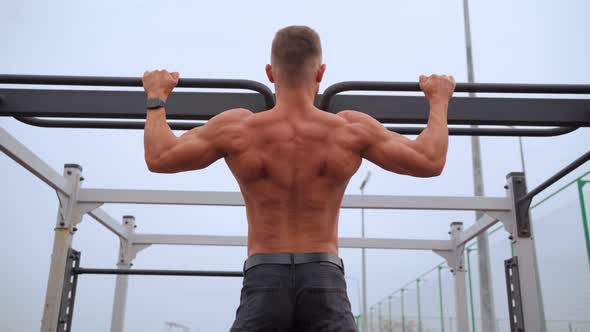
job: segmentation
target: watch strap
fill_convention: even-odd
[[[159,98],[148,98],[146,102],[146,106],[148,110],[152,110],[161,108],[165,107],[165,102]]]

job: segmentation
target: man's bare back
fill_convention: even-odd
[[[280,252],[326,252],[338,254],[337,229],[340,204],[348,181],[358,168],[361,162],[358,144],[347,128],[348,123],[344,118],[308,107],[304,109],[276,109],[252,115],[245,115],[240,126],[236,127],[236,137],[243,141],[237,144],[242,147],[224,158],[239,183],[245,200],[249,226],[249,254]]]

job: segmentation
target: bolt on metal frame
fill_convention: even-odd
[[[128,274],[133,274],[132,262],[138,252],[154,244],[177,245],[247,246],[247,238],[238,236],[216,236],[173,234],[143,234],[134,232],[135,219],[130,216],[124,217],[121,224],[100,208],[106,203],[238,206],[245,205],[240,192],[233,192],[97,189],[81,187],[82,168],[74,164],[66,164],[62,176],[0,127],[0,150],[58,192],[59,203],[52,256],[41,331],[56,331],[60,323],[60,308],[64,300],[62,295],[72,240],[83,215],[88,214],[116,235],[121,242],[116,270],[74,268],[75,274],[100,273],[118,274],[111,331],[123,331]],[[539,279],[533,267],[536,262],[532,232],[528,219],[528,210],[532,197],[590,158],[590,151],[538,187],[527,193],[523,173],[512,173],[507,176],[506,197],[403,196],[345,195],[341,208],[453,210],[482,211],[482,217],[466,230],[459,222],[452,222],[449,240],[382,239],[376,238],[340,238],[340,248],[364,248],[430,250],[443,257],[454,277],[455,301],[458,331],[467,332],[469,328],[465,252],[466,243],[498,222],[511,234],[519,273],[517,280],[522,298],[522,320],[519,324],[531,332],[540,330],[543,308],[538,288]],[[528,115],[521,116],[504,112],[498,117],[483,115],[488,119],[480,120],[480,124],[554,125],[561,126],[590,126],[590,111],[587,100],[556,100],[547,103],[554,107],[564,106],[570,110],[558,115],[545,105],[534,117],[530,105],[538,105],[548,100],[506,99],[505,103],[527,108]],[[116,95],[128,103],[134,104],[129,98],[137,98],[134,92],[108,91],[77,91],[2,89],[0,93],[0,115],[24,117],[45,116],[62,116],[104,117],[98,110],[91,110],[87,115],[77,112],[42,114],[26,105],[18,111],[6,111],[5,107],[15,101],[22,106],[22,97],[37,94],[56,101],[60,98],[98,98],[102,95]],[[460,91],[477,91],[488,89],[493,92],[590,93],[590,86],[484,85],[458,85]],[[375,102],[378,108],[367,111],[381,120],[392,120],[391,115],[384,115],[386,103],[394,101],[386,96],[356,96],[339,96],[340,102],[358,103]],[[384,85],[387,90],[417,91],[414,83],[387,84],[378,82],[345,82],[345,89],[372,90]],[[73,84],[80,79],[84,85],[137,85],[136,81],[129,83],[126,79],[110,84],[110,78],[85,81],[81,78],[50,78],[44,84]],[[224,275],[224,272],[190,271],[145,271],[141,274],[180,275]],[[399,115],[394,119],[402,123],[421,123],[423,115],[417,114],[415,104],[411,115]],[[501,101],[495,99],[487,103],[483,97],[476,101],[466,98],[457,104],[467,107],[477,101],[488,108]],[[459,125],[476,121],[471,114],[459,112],[458,118],[450,119]],[[23,77],[23,82],[0,74],[0,83],[22,83],[29,79],[35,81],[40,77]],[[132,116],[115,111],[106,117],[136,118],[139,113]],[[411,97],[400,97],[397,103],[410,105],[416,101]],[[207,103],[216,103],[223,99],[215,94]],[[214,114],[197,114],[205,121]],[[29,98],[25,103],[32,100],[33,104],[43,102]],[[182,118],[182,113],[171,117]],[[338,104],[337,96],[332,104]],[[269,98],[265,96],[268,106]]]

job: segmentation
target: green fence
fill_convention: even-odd
[[[587,210],[590,195],[586,186],[590,181],[586,178],[590,170],[531,206],[531,214],[534,230],[542,296],[543,296],[548,332],[590,332],[590,246],[590,235]],[[370,307],[368,322],[369,331],[390,332],[456,332],[454,306],[454,292],[452,274],[444,273],[448,268],[444,262],[425,272],[386,296]],[[510,331],[503,261],[512,256],[512,245],[501,224],[488,232],[490,248],[490,264],[492,268],[492,279],[497,331]],[[477,244],[471,241],[466,247],[468,282],[470,328],[472,332],[481,331]]]

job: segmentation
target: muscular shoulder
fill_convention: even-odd
[[[347,122],[346,127],[345,125],[347,134],[355,138],[355,139],[361,146],[361,150],[381,139],[389,137],[390,133],[389,131],[385,129],[383,125],[371,116],[361,112],[356,111],[346,110],[336,114]]]
[[[338,112],[336,115],[345,120],[349,128],[358,131],[370,131],[374,130],[378,128],[383,128],[382,124],[372,117],[364,113],[350,110]]]
[[[345,110],[337,113],[336,115],[344,119],[348,122],[354,122],[366,120],[366,118],[369,116],[365,114],[364,113],[351,110]]]
[[[197,133],[199,137],[204,138],[208,140],[223,151],[233,150],[238,143],[244,140],[243,133],[245,129],[245,121],[253,114],[250,110],[239,108],[241,109],[233,109],[222,112],[209,120]]]
[[[209,120],[209,125],[223,125],[239,123],[253,114],[251,111],[243,108],[237,108],[235,109],[231,109],[223,112],[217,115]]]

